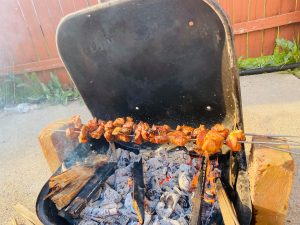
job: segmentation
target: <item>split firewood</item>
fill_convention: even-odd
[[[42,225],[42,224],[38,218],[35,213],[32,212],[24,206],[18,203],[18,204],[14,206],[15,210],[23,217],[32,224],[35,225]]]
[[[224,189],[220,180],[218,179],[216,183],[217,185],[217,189],[216,189],[218,201],[219,203],[223,219],[225,225],[239,225],[239,221],[238,221],[236,212],[232,203],[229,199]]]
[[[99,196],[99,192],[101,192],[101,188],[106,179],[113,174],[116,168],[116,164],[115,162],[111,162],[104,165],[101,167],[95,172],[95,176],[90,180],[80,192],[77,196],[69,205],[66,209],[63,210],[66,212],[61,212],[67,214],[74,218],[78,218],[80,214],[83,209],[87,206],[90,201],[96,200],[96,196]]]
[[[49,185],[51,192],[44,199],[50,198],[54,202],[56,206],[59,210],[63,208],[68,205],[79,192],[85,185],[93,176],[95,172],[96,168],[94,167],[88,167],[77,165],[60,174],[50,178]]]
[[[265,146],[259,145],[253,145],[251,149],[249,161],[249,167],[248,167],[251,192],[250,191],[253,206],[255,211],[255,220],[257,225],[268,225],[272,224],[281,225],[285,224],[285,219],[288,212],[288,204],[293,182],[295,169],[294,166],[294,161],[292,157],[289,153],[274,151]],[[265,142],[270,141],[270,139],[261,137],[255,137],[253,141],[260,142]],[[285,146],[288,151],[288,147],[283,140],[281,145]]]

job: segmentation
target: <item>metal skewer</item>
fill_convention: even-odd
[[[272,138],[273,137],[278,138],[282,137],[283,138],[300,138],[300,136],[291,135],[279,134],[261,134],[249,133],[245,133],[246,136],[255,136],[268,137]]]

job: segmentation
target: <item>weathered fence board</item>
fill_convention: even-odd
[[[1,17],[0,30],[1,34],[0,39],[0,75],[4,75],[9,73],[20,74],[27,72],[38,72],[45,81],[49,75],[49,71],[53,71],[58,75],[62,82],[68,83],[68,76],[58,56],[55,41],[55,35],[56,29],[62,17],[72,12],[103,2],[108,0],[17,0],[0,0],[0,13]],[[300,0],[217,0],[227,14],[232,24],[235,37],[235,44],[236,52],[238,57],[256,57],[262,55],[272,54],[276,37],[281,37],[292,40],[299,39],[300,25]]]

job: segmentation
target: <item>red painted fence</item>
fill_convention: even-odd
[[[0,0],[0,13],[1,17],[0,30],[0,75],[5,75],[10,73],[19,74],[27,72],[38,72],[42,80],[47,80],[49,75],[49,71],[53,71],[58,75],[62,82],[66,84],[70,82],[67,74],[63,67],[62,63],[58,56],[55,43],[55,32],[58,24],[62,17],[71,12],[88,7],[99,3],[97,0]],[[295,39],[299,39],[300,25],[300,0],[217,0],[228,15],[232,23],[235,36],[235,45],[238,56],[249,57],[272,54],[275,40],[277,36],[291,40]]]

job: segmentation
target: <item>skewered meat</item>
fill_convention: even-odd
[[[95,118],[89,121],[87,125],[82,125],[79,116],[73,116],[71,119],[74,123],[75,128],[68,128],[66,131],[66,136],[72,138],[77,137],[76,127],[81,126],[82,129],[78,138],[81,143],[84,143],[88,141],[88,135],[95,139],[100,139],[103,134],[106,140],[109,142],[116,140],[126,142],[131,142],[132,131],[134,135],[133,141],[137,144],[142,144],[144,140],[152,143],[159,144],[171,143],[177,146],[185,146],[192,138],[196,138],[196,142],[197,148],[193,150],[199,154],[210,155],[220,152],[224,141],[227,136],[226,144],[230,147],[232,151],[239,151],[242,145],[238,142],[245,140],[244,132],[240,130],[233,131],[228,135],[229,130],[220,124],[216,124],[208,131],[203,124],[195,129],[192,127],[184,125],[180,126],[177,126],[176,131],[171,132],[171,127],[167,125],[154,125],[150,128],[149,124],[141,121],[136,125],[131,117],[122,118],[118,118],[114,121],[110,120],[106,122]]]
[[[198,128],[194,129],[193,134],[192,132],[192,137],[195,137],[193,138],[197,137],[198,134],[204,131],[206,131],[206,129],[205,125],[200,125]]]
[[[79,115],[76,115],[71,117],[71,121],[74,125],[75,128],[80,129],[82,125],[82,123]]]
[[[233,151],[240,151],[241,149],[241,143],[240,145],[239,141],[245,141],[245,135],[242,130],[234,130],[236,131],[232,131],[229,135],[226,141],[227,146]]]
[[[107,124],[106,122],[104,126],[105,130],[106,131],[114,128],[113,123],[112,119],[111,121],[110,119],[108,122],[107,120]]]
[[[105,138],[107,142],[112,142],[114,140],[114,136],[112,135],[113,129],[107,129],[104,133],[104,138]]]
[[[130,128],[122,127],[118,127],[114,128],[114,129],[112,133],[112,135],[124,134],[129,135],[130,135],[131,131],[131,130]]]
[[[200,132],[200,129],[197,133],[196,140],[196,144],[198,148],[202,149],[202,148],[204,141],[206,135],[208,131],[206,129],[202,129]]]
[[[169,137],[165,134],[163,135],[155,136],[154,141],[153,143],[158,144],[165,144],[169,142]]]
[[[141,134],[144,141],[149,141],[149,133],[150,125],[148,123],[144,122],[142,126]]]
[[[167,134],[167,135],[169,139],[170,143],[171,143],[177,146],[182,146],[186,145],[187,142],[190,141],[191,137],[186,135],[181,131],[174,131]]]
[[[124,125],[125,123],[125,119],[123,118],[119,118],[115,119],[115,121],[113,122],[113,126],[116,127],[120,127]]]
[[[96,117],[91,120],[89,120],[86,126],[87,126],[90,132],[95,131],[98,127],[98,121]]]
[[[99,125],[97,129],[94,131],[90,133],[90,136],[95,139],[100,139],[101,137],[104,133],[104,125]]]
[[[224,137],[216,131],[212,130],[210,130],[205,136],[204,141],[202,146],[202,150],[207,154],[209,155],[214,154],[220,152],[220,150],[222,146],[224,141]]]
[[[72,138],[77,138],[79,134],[80,133],[76,132],[75,128],[69,127],[71,128],[67,128],[66,131],[66,136],[69,138],[74,139]]]
[[[153,125],[151,129],[153,131],[157,133],[158,134],[165,134],[171,130],[171,127],[168,125],[163,125],[161,126],[157,125]]]
[[[226,139],[229,133],[229,129],[225,128],[222,124],[216,124],[210,129],[216,131],[224,137],[224,139]]]
[[[142,131],[143,123],[141,120],[134,128],[135,131],[134,134],[135,132],[134,141],[136,144],[142,144],[143,139],[142,138]]]
[[[177,131],[181,131],[187,135],[189,136],[193,134],[194,128],[189,126],[183,125],[184,126],[180,126],[178,125],[176,129]]]
[[[158,140],[159,142],[158,138],[155,137],[160,136],[165,136],[171,129],[171,127],[167,125],[157,126],[159,125],[153,125],[152,128],[146,133],[145,131],[145,139],[150,141],[152,143],[157,143]],[[165,139],[166,139],[166,137],[162,138]],[[146,136],[147,134],[149,136]],[[148,124],[147,125],[150,127]]]
[[[134,122],[132,118],[130,117],[126,117],[126,121],[123,126],[124,128],[128,128],[129,129],[132,131],[133,130]]]
[[[80,143],[84,143],[88,142],[88,132],[89,130],[87,126],[86,125],[82,125],[82,127],[80,133],[78,137],[78,139]]]

